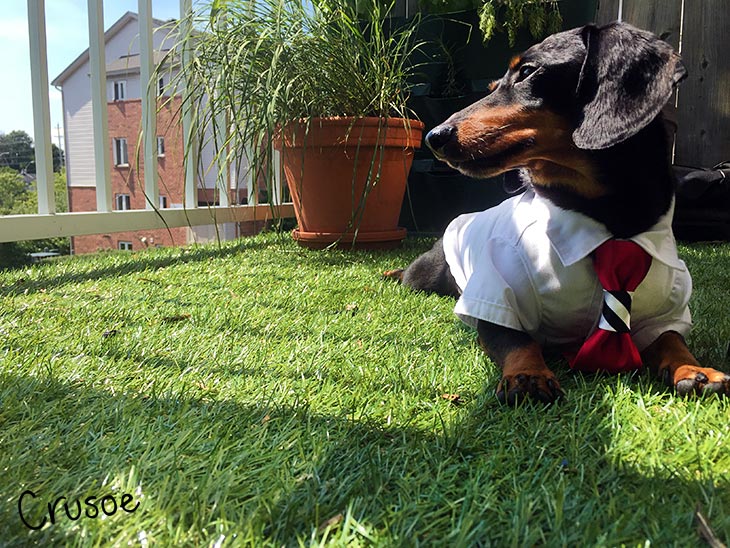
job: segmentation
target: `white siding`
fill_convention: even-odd
[[[64,112],[67,170],[67,180],[69,186],[95,186],[94,137],[93,132],[92,109],[90,93],[89,62],[86,62],[62,84]]]

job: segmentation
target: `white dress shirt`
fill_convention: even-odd
[[[455,307],[456,316],[475,328],[478,319],[526,332],[542,345],[576,350],[599,323],[603,301],[602,288],[595,273],[590,255],[598,246],[612,237],[604,225],[580,213],[563,209],[530,190],[486,211],[462,215],[449,224],[443,239],[446,260],[462,293]],[[653,258],[650,271],[634,292],[631,315],[631,335],[638,349],[643,350],[664,332],[671,330],[687,335],[692,324],[688,304],[692,289],[691,278],[684,263],[678,257],[671,225],[674,204],[669,211],[648,231],[631,238]]]

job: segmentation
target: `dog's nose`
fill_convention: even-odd
[[[425,138],[426,143],[433,152],[438,156],[442,154],[444,148],[453,138],[456,134],[456,127],[451,125],[442,124],[429,131]]]

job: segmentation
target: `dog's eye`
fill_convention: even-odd
[[[537,67],[530,65],[523,65],[519,70],[517,80],[519,82],[524,80],[527,78],[537,70]]]

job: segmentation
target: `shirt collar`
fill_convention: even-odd
[[[603,224],[581,213],[560,208],[549,200],[535,195],[532,203],[541,211],[540,216],[545,215],[547,224],[546,231],[554,249],[565,266],[574,264],[588,256],[603,243],[613,237]],[[655,259],[672,268],[683,270],[687,269],[677,254],[676,243],[671,226],[674,209],[673,199],[668,211],[649,230],[630,238]]]

